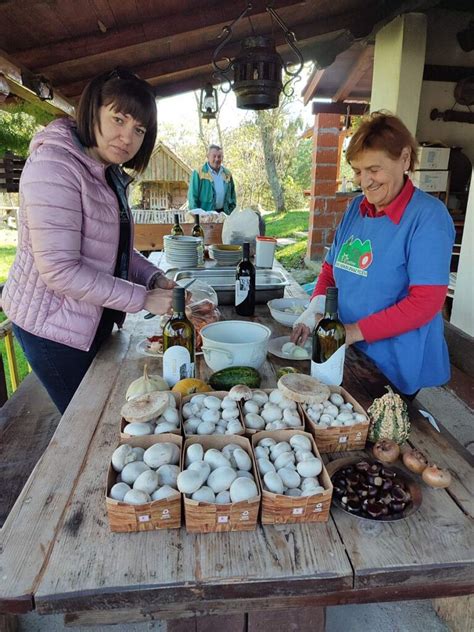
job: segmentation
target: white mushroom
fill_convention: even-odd
[[[109,497],[115,500],[122,501],[124,498],[127,492],[131,490],[131,487],[127,484],[123,482],[120,482],[113,485],[109,493]]]
[[[240,384],[232,387],[229,392],[228,397],[236,401],[244,400],[248,400],[252,399],[252,391],[249,387],[245,385]]]
[[[124,497],[123,502],[135,505],[139,505],[147,503],[151,501],[151,497],[143,491],[137,490],[132,489],[126,493]]]
[[[160,500],[168,498],[180,493],[174,488],[168,485],[163,485],[156,490],[151,496],[152,500]]]

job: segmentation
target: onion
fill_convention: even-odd
[[[427,466],[428,464],[427,460],[421,452],[415,449],[411,449],[403,453],[402,458],[404,465],[411,471],[417,474],[421,474]]]
[[[423,481],[427,484],[432,487],[439,488],[444,488],[448,487],[451,483],[452,477],[448,470],[439,468],[435,464],[427,467],[423,470],[422,475]]]
[[[400,453],[400,448],[394,441],[383,439],[376,442],[373,448],[373,453],[375,458],[383,463],[391,463],[395,462],[398,458]]]

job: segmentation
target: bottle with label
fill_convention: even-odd
[[[255,309],[256,275],[254,266],[250,259],[250,244],[247,242],[243,242],[243,259],[238,265],[236,270],[235,293],[235,306],[237,314],[243,316],[253,316]]]
[[[197,247],[198,257],[198,265],[202,265],[204,261],[204,231],[200,224],[200,218],[199,214],[194,215],[195,221],[192,231],[192,236],[201,239],[201,245]]]
[[[188,319],[185,313],[185,289],[181,287],[175,287],[173,290],[173,311],[172,315],[163,328],[163,376],[171,389],[179,380],[187,378],[193,378],[195,374],[195,344],[194,329],[192,324]]]
[[[179,219],[179,214],[174,214],[174,224],[171,230],[171,235],[176,236],[183,236],[184,232],[180,224]]]
[[[342,384],[345,354],[345,342],[346,334],[344,325],[338,318],[338,289],[335,287],[329,287],[326,292],[325,315],[314,330],[312,344],[311,375],[320,381],[328,385],[338,385]]]

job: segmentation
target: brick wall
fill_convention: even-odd
[[[313,136],[313,150],[311,194],[307,257],[312,260],[321,260],[326,252],[325,248],[331,245],[336,227],[341,218],[350,198],[336,194],[337,163],[341,115],[320,113],[316,115]]]

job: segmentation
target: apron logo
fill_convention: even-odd
[[[371,264],[373,260],[371,241],[367,240],[362,243],[359,238],[355,239],[352,235],[342,246],[338,254],[335,267],[354,273],[361,276],[367,277],[367,269]]]

